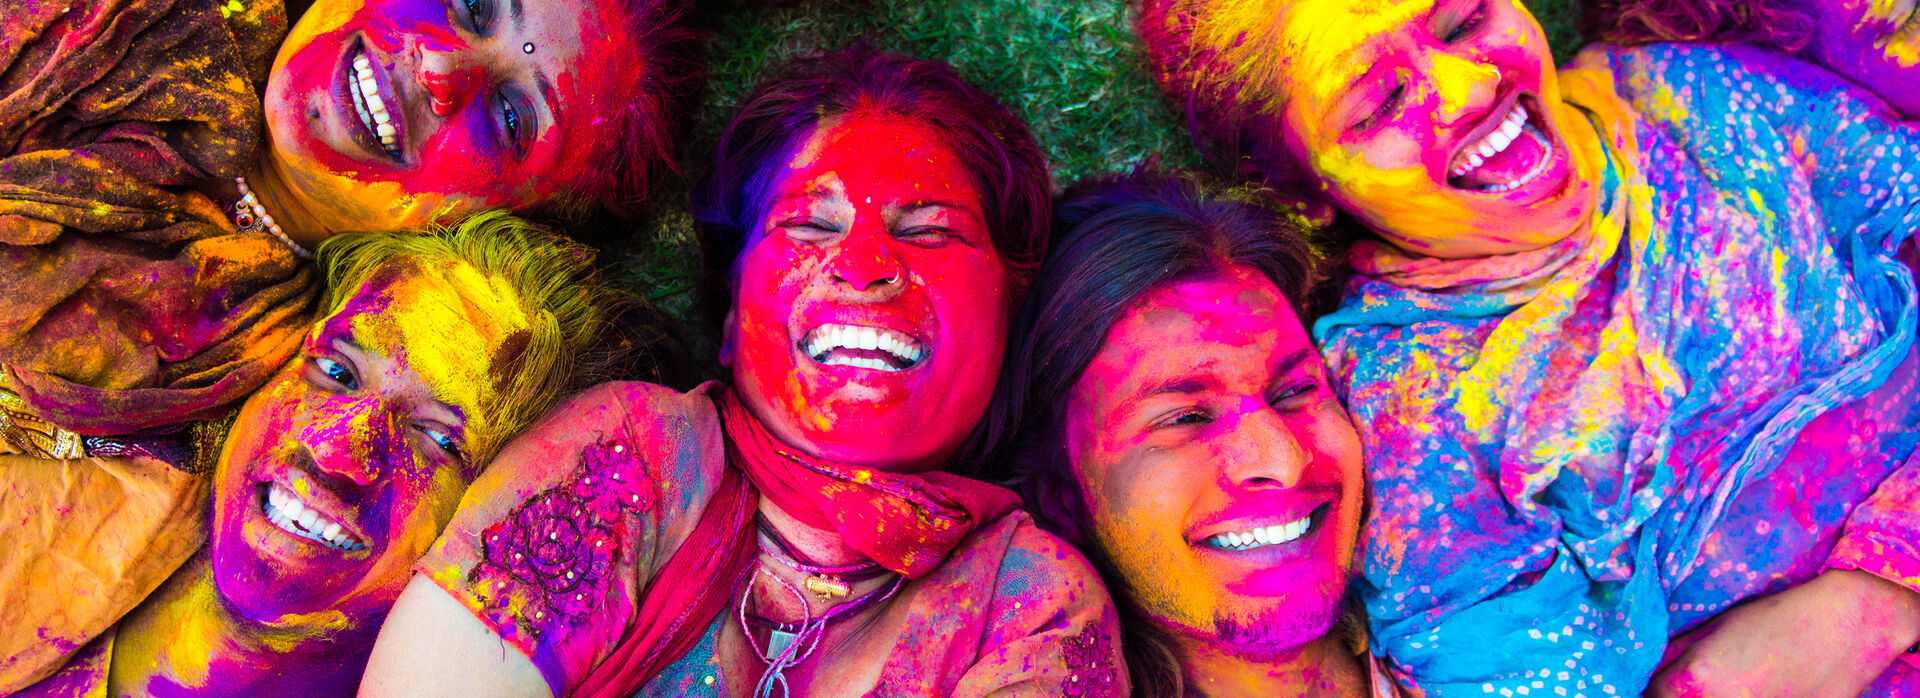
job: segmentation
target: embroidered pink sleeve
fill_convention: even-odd
[[[721,452],[717,426],[706,398],[642,384],[614,384],[593,389],[572,400],[508,444],[468,492],[454,518],[432,550],[415,566],[538,666],[556,695],[564,695],[611,651],[631,621],[643,585],[685,535],[718,478]]]

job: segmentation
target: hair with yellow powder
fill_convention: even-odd
[[[474,436],[470,449],[477,462],[485,462],[505,440],[536,419],[564,393],[604,379],[648,380],[678,387],[686,368],[671,320],[644,301],[605,286],[593,272],[593,250],[499,210],[474,215],[455,226],[433,226],[424,234],[349,234],[328,238],[316,251],[328,288],[324,307],[329,315],[340,310],[360,287],[381,270],[398,263],[432,266],[463,264],[508,290],[527,320],[528,339],[512,362],[512,375],[499,383],[499,398],[482,408],[492,429]]]
[[[1136,25],[1154,82],[1182,108],[1197,146],[1221,168],[1241,174],[1258,173],[1268,185],[1284,190],[1309,189],[1317,182],[1310,169],[1286,156],[1276,138],[1248,137],[1279,129],[1278,118],[1287,96],[1282,75],[1287,53],[1277,34],[1285,0],[1142,0]]]

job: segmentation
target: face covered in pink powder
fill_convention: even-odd
[[[411,567],[443,529],[479,468],[468,448],[492,435],[483,407],[498,399],[499,366],[510,365],[526,335],[527,320],[510,290],[463,264],[428,266],[401,259],[378,270],[338,310],[318,323],[299,355],[244,404],[230,432],[214,476],[212,532],[209,548],[213,578],[221,597],[240,617],[262,623],[333,630],[374,630],[409,578]]]
[[[1092,523],[1092,542],[1114,566],[1131,601],[1150,621],[1190,642],[1255,659],[1272,658],[1325,635],[1340,615],[1362,509],[1362,459],[1357,433],[1327,383],[1323,364],[1296,315],[1272,282],[1251,267],[1235,264],[1220,273],[1166,284],[1139,297],[1110,330],[1102,347],[1066,397],[1065,444]]]
[[[486,208],[520,208],[547,200],[580,178],[588,154],[608,135],[605,117],[621,107],[643,67],[628,59],[630,40],[614,10],[620,0],[320,0],[296,23],[276,58],[264,98],[272,143],[266,162],[329,232],[398,230]]]
[[[977,190],[961,161],[932,130],[908,118],[858,112],[821,124],[771,179],[760,225],[749,237],[739,262],[736,301],[726,326],[722,360],[731,368],[741,399],[779,440],[816,456],[896,472],[918,472],[940,468],[984,414],[997,378],[1007,338],[1010,290],[1008,275],[993,245]]]

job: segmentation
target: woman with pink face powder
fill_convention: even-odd
[[[1115,611],[1100,579],[1077,551],[1032,523],[1011,491],[946,471],[972,437],[994,392],[1012,314],[1044,250],[1050,177],[1036,143],[1016,116],[942,63],[854,48],[795,60],[747,96],[721,138],[715,164],[695,189],[693,207],[719,292],[728,302],[719,358],[733,380],[684,393],[643,383],[611,383],[589,391],[513,442],[474,488],[396,606],[369,665],[366,694],[406,696],[1122,696],[1128,692]]]

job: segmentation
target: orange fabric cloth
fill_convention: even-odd
[[[0,557],[0,695],[13,693],[62,668],[77,651],[106,632],[147,597],[201,547],[205,539],[209,478],[187,474],[153,458],[89,458],[46,460],[7,451],[0,445]]]
[[[314,270],[265,233],[239,234],[221,206],[196,189],[223,191],[251,166],[264,142],[263,113],[257,93],[288,23],[279,0],[249,0],[240,11],[213,0],[42,0],[10,4],[0,15],[0,358],[16,389],[36,413],[80,434],[118,434],[215,415],[253,390],[292,355],[312,315],[320,280]]]

